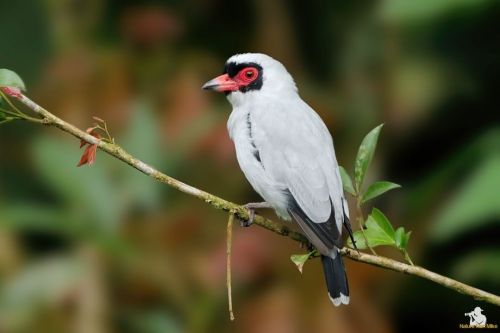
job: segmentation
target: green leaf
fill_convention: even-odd
[[[355,186],[358,193],[361,187],[367,170],[372,160],[376,147],[379,135],[383,124],[381,124],[369,132],[364,138],[358,150],[357,157],[356,155],[354,174],[355,172]]]
[[[359,230],[354,232],[353,233],[353,237],[356,244],[356,248],[361,249],[365,249],[368,247],[365,242],[365,240],[361,231]],[[347,240],[347,246],[351,248],[355,248],[355,247],[350,237]]]
[[[305,254],[297,254],[291,255],[290,259],[297,267],[300,273],[304,272],[303,271],[303,267],[305,263],[310,257],[314,252],[313,250],[312,252]]]
[[[345,169],[341,166],[339,166],[339,170],[343,185],[344,191],[345,191],[353,195],[356,195],[356,192],[353,186],[352,181],[349,175]]]
[[[374,247],[383,245],[396,246],[395,232],[392,226],[384,214],[378,209],[374,208],[371,213],[368,217],[365,226],[364,234],[368,241],[369,247]],[[358,231],[354,232],[354,237],[357,247],[361,249],[367,248],[364,237],[362,231]],[[352,241],[348,240],[348,245],[353,247]]]
[[[11,87],[18,88],[24,91],[26,90],[25,85],[23,81],[18,74],[10,70],[6,69],[0,69],[0,87]]]
[[[364,233],[369,243],[370,247],[374,247],[383,245],[396,246],[395,232],[392,226],[388,220],[383,213],[378,210],[379,209],[374,208],[371,213],[368,217],[366,222],[365,227]],[[355,241],[358,248],[361,249],[367,248],[364,237],[362,231],[358,231],[354,232],[353,236]],[[349,238],[348,244],[350,247],[354,247],[352,243]]]
[[[411,235],[412,231],[409,231],[405,233],[404,242],[401,243],[401,247],[405,249],[406,250],[407,248],[407,244],[408,246],[409,239]]]
[[[388,191],[397,188],[398,188],[402,187],[398,184],[386,181],[379,181],[370,185],[366,192],[363,194],[362,201],[363,203],[374,198],[375,198]]]
[[[381,211],[376,208],[372,208],[372,212],[370,215],[375,221],[378,227],[383,230],[384,233],[387,234],[390,238],[394,239],[395,235],[395,231],[394,231],[393,227],[387,218]]]
[[[411,231],[410,231],[406,233],[403,227],[399,227],[396,231],[395,233],[395,237],[396,247],[401,250],[406,250],[410,235],[411,235]]]
[[[403,227],[399,227],[395,232],[395,238],[396,246],[399,248],[404,247],[402,248],[406,247],[402,245],[404,245],[405,232]]]
[[[395,231],[386,216],[378,209],[374,208],[366,221],[364,233],[370,247],[382,246],[382,245],[395,247],[402,251],[406,251],[407,245],[412,231],[405,232],[404,228],[400,227]],[[362,231],[355,231],[353,235],[357,247],[360,249],[364,249],[368,247],[366,244]],[[354,247],[351,240],[348,239],[347,243],[349,247]]]

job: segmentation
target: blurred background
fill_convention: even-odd
[[[234,53],[254,51],[267,53],[283,62],[296,80],[302,96],[323,118],[334,135],[339,163],[350,171],[362,136],[378,124],[385,123],[368,180],[391,180],[404,186],[372,202],[396,225],[412,231],[409,248],[416,264],[495,293],[500,294],[500,113],[498,106],[500,67],[500,2],[494,0],[274,1],[173,0],[169,1],[67,0],[0,1],[0,67],[17,71],[26,82],[29,96],[57,115],[83,129],[92,126],[92,115],[105,119],[116,141],[131,153],[172,176],[231,201],[242,203],[259,200],[238,168],[233,146],[225,130],[230,108],[223,95],[200,91],[201,84],[222,72],[224,61]],[[77,140],[57,130],[20,121],[0,126],[0,332],[173,332],[386,332],[459,331],[458,325],[469,321],[463,314],[480,305],[489,322],[500,324],[499,309],[421,279],[345,260],[351,288],[351,305],[334,309],[327,297],[319,260],[308,262],[302,276],[288,258],[291,254],[304,252],[297,243],[254,226],[246,229],[235,226],[233,244],[233,293],[236,322],[228,320],[225,279],[225,236],[227,215],[198,200],[157,183],[99,151],[94,167],[75,167],[82,152]],[[380,249],[379,253],[403,260],[397,250]]]

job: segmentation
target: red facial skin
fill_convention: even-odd
[[[258,70],[253,67],[246,67],[238,72],[238,74],[234,78],[230,78],[228,74],[224,74],[219,76],[208,82],[203,86],[203,89],[207,89],[214,90],[220,92],[229,92],[238,90],[242,87],[246,86],[250,84],[257,79],[258,75]]]

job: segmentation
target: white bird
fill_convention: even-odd
[[[329,296],[334,305],[349,304],[349,291],[347,279],[341,256],[338,251],[342,246],[341,232],[343,224],[351,234],[347,207],[332,138],[326,126],[317,113],[301,99],[294,81],[292,77],[280,62],[267,55],[258,53],[246,53],[232,56],[226,62],[223,74],[206,83],[202,88],[225,93],[233,108],[227,124],[229,134],[235,145],[238,162],[248,181],[266,202],[247,204],[252,223],[255,208],[273,208],[280,217],[286,220],[295,219],[309,240],[320,252]]]

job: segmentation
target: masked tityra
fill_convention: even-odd
[[[300,98],[294,80],[282,64],[266,54],[247,53],[235,55],[228,59],[225,65],[223,74],[206,83],[202,88],[225,93],[233,108],[227,124],[230,136],[235,145],[238,162],[246,177],[255,190],[265,199],[265,203],[247,204],[252,221],[255,208],[273,208],[280,217],[286,220],[294,219],[321,255],[329,296],[334,305],[349,304],[349,288],[342,259],[337,250],[342,247],[341,233],[343,224],[350,232],[347,203],[344,197],[343,188],[335,153],[332,138],[326,126],[316,112]]]

